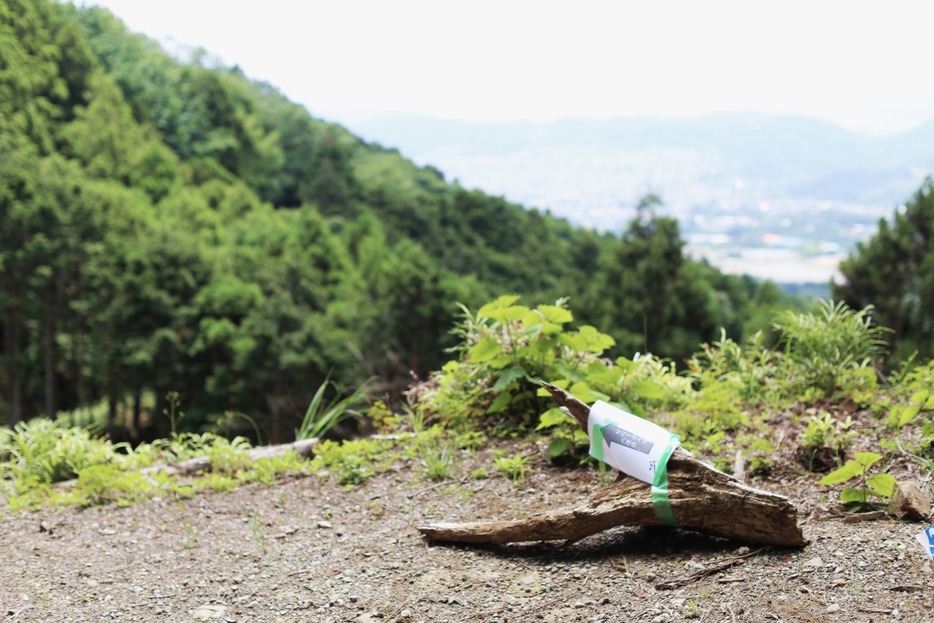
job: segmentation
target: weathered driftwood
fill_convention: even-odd
[[[742,541],[800,548],[807,543],[797,522],[797,510],[787,498],[747,486],[730,476],[700,462],[679,447],[668,460],[669,497],[674,516],[681,528]],[[502,543],[557,540],[574,541],[616,526],[644,526],[661,525],[653,506],[650,486],[633,478],[625,478],[597,492],[575,507],[536,514],[521,520],[460,523],[436,523],[418,528],[429,539],[467,543]],[[558,403],[586,429],[589,407],[555,386],[544,384]]]

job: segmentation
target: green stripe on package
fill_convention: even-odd
[[[603,401],[599,401],[591,407],[588,424],[588,431],[591,439],[590,454],[595,458],[631,476],[651,485],[653,505],[657,517],[663,525],[677,526],[672,510],[668,493],[667,461],[680,442],[679,437],[653,423],[617,408]]]

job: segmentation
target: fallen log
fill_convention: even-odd
[[[808,544],[797,521],[797,510],[787,498],[748,486],[732,477],[701,462],[679,446],[668,459],[668,494],[672,511],[679,528],[746,542],[792,547],[801,547]],[[531,515],[522,520],[457,523],[435,523],[417,528],[423,535],[434,540],[468,543],[504,543],[559,540],[575,541],[616,526],[654,526],[663,524],[656,514],[650,485],[633,478],[622,478],[574,507]],[[545,383],[557,403],[586,430],[589,407],[555,386]]]
[[[252,448],[246,451],[251,461],[255,462],[259,459],[278,456],[293,450],[299,457],[307,458],[312,456],[314,447],[319,443],[318,437],[284,444],[268,446],[263,446]],[[160,463],[140,470],[141,474],[160,472],[170,476],[195,474],[200,471],[209,471],[211,466],[211,457],[203,456],[171,464]]]

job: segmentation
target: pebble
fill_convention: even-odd
[[[814,557],[804,562],[803,567],[815,569],[822,567],[824,565],[823,560],[819,557]]]
[[[826,611],[827,613],[831,613],[836,612],[840,610],[840,605],[836,603],[832,603],[827,607]]]
[[[326,520],[322,520],[317,522],[317,527],[320,528],[328,529],[332,528],[332,523]]]
[[[226,608],[224,606],[208,604],[197,608],[191,613],[193,619],[201,621],[220,619],[224,616]]]

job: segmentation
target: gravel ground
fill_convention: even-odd
[[[934,572],[914,538],[923,525],[886,519],[847,523],[816,489],[813,477],[758,485],[789,496],[799,506],[806,536],[812,543],[801,550],[766,549],[671,529],[618,528],[567,546],[553,544],[471,547],[426,543],[415,527],[428,521],[517,518],[532,512],[569,505],[601,485],[594,470],[554,468],[539,460],[525,482],[516,486],[500,477],[429,483],[405,467],[385,473],[350,491],[315,476],[289,479],[272,486],[250,485],[233,492],[204,494],[182,501],[155,500],[130,508],[53,509],[0,516],[0,555],[6,575],[0,587],[2,622],[216,621],[223,622],[433,622],[437,621],[532,622],[802,621],[807,622],[934,621]],[[458,464],[457,475],[491,460],[487,450]],[[735,563],[674,588],[663,585],[716,567],[725,560]]]

